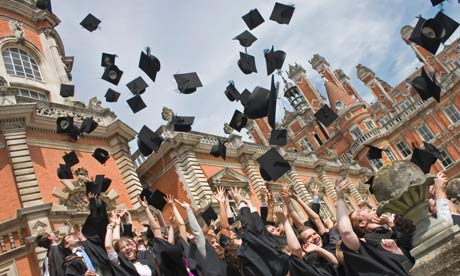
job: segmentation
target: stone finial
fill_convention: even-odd
[[[306,70],[300,65],[296,63],[293,65],[289,65],[289,67],[287,73],[289,79],[291,79],[295,80],[297,75],[305,74],[306,72]]]
[[[393,90],[393,87],[390,85],[385,81],[377,77],[376,78],[382,85],[385,89],[389,90]]]
[[[224,123],[224,125],[223,129],[225,134],[229,135],[233,133],[234,129],[231,127],[230,127],[228,123]]]
[[[335,70],[334,71],[335,75],[337,76],[339,80],[341,80],[345,79],[350,80],[350,78],[344,73],[342,69],[337,69]]]
[[[330,65],[323,56],[322,56],[318,54],[314,54],[311,60],[308,61],[311,65],[314,70],[318,72],[321,72],[324,68],[322,67],[328,66],[326,67],[330,66]]]
[[[408,40],[412,33],[414,29],[412,26],[406,25],[402,27],[400,31],[401,36],[403,40]]]
[[[358,79],[359,79],[364,82],[366,78],[370,75],[371,75],[373,79],[375,77],[375,73],[367,67],[361,64],[359,64],[356,66],[357,70],[357,75]]]
[[[172,120],[174,116],[174,114],[173,110],[165,106],[164,106],[161,113],[162,119],[168,123],[170,123]]]

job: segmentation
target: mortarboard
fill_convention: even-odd
[[[144,188],[141,193],[140,195],[141,199],[145,198],[147,200],[148,204],[152,206],[161,211],[162,211],[165,205],[166,205],[166,201],[164,198],[166,195],[159,190],[158,189],[154,192],[153,192],[148,189]]]
[[[435,6],[445,1],[446,0],[431,0],[432,5]]]
[[[201,87],[202,87],[202,84],[196,72],[191,72],[193,73],[175,74],[174,73],[174,77],[178,86],[178,90],[183,94],[190,94],[196,91],[196,88]]]
[[[247,118],[251,119],[255,119],[262,118],[267,116],[268,110],[268,106],[269,104],[271,91],[261,87],[257,86],[254,90],[249,96],[246,103],[244,110],[244,114]]]
[[[57,170],[57,175],[59,179],[73,179],[73,175],[70,167],[64,164],[59,164],[59,168]]]
[[[159,71],[160,71],[161,67],[161,66],[160,62],[158,58],[150,54],[150,49],[148,46],[146,50],[147,53],[141,52],[141,54],[139,62],[139,68],[148,75],[150,79],[154,82],[155,82],[156,76]]]
[[[120,93],[115,91],[110,88],[109,88],[105,94],[106,102],[117,102],[121,94]]]
[[[371,145],[365,145],[370,148],[369,149],[366,156],[369,160],[374,159],[381,159],[382,157],[382,151],[384,151],[384,149],[381,149]]]
[[[242,17],[242,18],[250,30],[254,29],[265,21],[264,19],[257,9],[253,9]]]
[[[445,43],[455,31],[459,26],[459,23],[454,20],[445,14],[441,11],[439,11],[433,19],[434,21],[433,25],[430,25],[430,26],[435,34],[441,34],[437,37],[435,37],[440,39],[442,43]],[[427,20],[428,22],[431,20]],[[426,25],[428,25],[427,22]]]
[[[95,130],[98,127],[98,123],[92,118],[94,117],[88,117],[84,119],[80,127],[80,132],[88,133],[88,134]]]
[[[142,77],[138,76],[140,77],[138,77],[130,82],[126,85],[131,92],[135,95],[138,95],[143,94],[148,86],[148,84],[144,81]]]
[[[246,30],[245,31],[234,38],[234,40],[238,40],[241,46],[245,47],[246,48],[251,46],[257,39],[253,34]]]
[[[270,93],[268,102],[267,111],[268,122],[270,126],[271,126],[273,130],[276,126],[275,124],[276,118],[276,113],[277,93],[277,88],[275,85],[274,81],[274,77],[272,74]]]
[[[245,89],[241,94],[240,97],[240,101],[243,106],[246,106],[247,103],[250,95],[251,95],[251,92],[249,90]]]
[[[111,184],[112,180],[108,178],[105,178],[104,175],[96,175],[95,178],[94,182],[89,181],[85,183],[86,189],[86,193],[92,193],[96,195],[98,195],[103,192],[106,192]]]
[[[153,151],[157,152],[163,141],[164,141],[163,138],[144,125],[138,135],[137,142],[138,147],[140,152],[145,156],[146,156],[150,155]]]
[[[92,155],[92,157],[96,159],[99,163],[104,164],[110,157],[108,151],[105,150],[101,148],[96,148]]]
[[[110,65],[105,69],[103,74],[101,78],[106,81],[111,83],[117,86],[123,74],[123,70],[122,72],[116,65]]]
[[[226,151],[227,149],[224,143],[222,143],[219,139],[218,144],[212,146],[210,153],[212,156],[217,157],[222,157],[225,161],[226,157]]]
[[[69,116],[66,116],[62,117],[58,117],[56,121],[57,127],[57,133],[62,134],[66,134],[72,138],[74,140],[78,140],[80,133],[80,129],[76,126],[73,123],[73,117]]]
[[[137,95],[127,100],[127,102],[133,113],[136,113],[140,111],[145,108],[146,108],[146,105],[141,96]]]
[[[60,91],[60,95],[65,98],[68,97],[73,97],[74,95],[74,85],[65,84],[61,84]]]
[[[116,55],[112,54],[104,53],[102,53],[101,64],[102,67],[108,67],[115,64],[115,61]]]
[[[433,54],[437,54],[436,53],[441,43],[440,39],[435,39],[427,36],[425,33],[428,33],[428,28],[424,31],[424,26],[427,20],[421,17],[419,17],[419,18],[416,25],[413,30],[409,39],[411,41],[422,47]]]
[[[436,162],[437,159],[435,155],[434,155],[428,151],[422,149],[416,148],[413,151],[412,156],[410,161],[417,165],[425,174],[429,173],[432,165]]]
[[[244,115],[244,114],[237,110],[236,109],[229,124],[229,126],[238,131],[238,132],[242,131],[240,130],[245,127],[247,123],[248,119]]]
[[[174,116],[171,122],[171,123],[174,127],[174,131],[186,132],[190,131],[195,117],[191,116]]]
[[[430,153],[436,157],[437,159],[441,159],[442,158],[442,154],[441,153],[436,147],[429,143],[424,141],[424,147],[425,151],[429,152]]]
[[[239,99],[240,95],[239,91],[235,88],[234,83],[233,81],[229,81],[229,85],[226,88],[225,92],[224,92],[227,98],[232,102],[236,100],[237,102]]]
[[[440,102],[440,100],[441,88],[432,81],[426,72],[424,68],[422,68],[421,75],[417,77],[412,80],[412,85],[417,92],[419,94],[423,101],[425,101],[432,97],[437,101]]]
[[[266,64],[267,74],[268,75],[272,74],[276,69],[281,70],[283,64],[286,57],[286,53],[284,51],[280,50],[274,51],[273,45],[271,49],[267,49],[264,51],[264,55],[266,60]]]
[[[285,129],[272,129],[270,136],[269,143],[271,145],[285,146],[287,143],[287,130]]]
[[[212,206],[209,206],[206,210],[201,213],[201,216],[208,226],[210,225],[212,221],[216,221],[218,217],[217,213],[215,211]]]
[[[370,185],[369,188],[369,192],[372,194],[374,194],[373,187],[373,182],[374,176],[372,176],[364,183]]]
[[[275,148],[271,148],[271,149],[257,159],[260,165],[260,169],[261,175],[265,181],[276,180],[291,169],[290,165],[278,152]]]
[[[75,165],[79,163],[79,160],[77,156],[75,151],[71,151],[70,153],[66,153],[63,157],[63,159],[65,163],[65,165],[69,167],[70,168]]]
[[[81,21],[80,25],[82,26],[89,31],[92,32],[98,28],[98,26],[101,22],[100,20],[90,13]]]
[[[242,52],[240,52],[240,58],[238,61],[238,65],[241,71],[245,74],[257,73],[257,70],[254,56],[252,56]]]
[[[37,0],[36,3],[36,7],[43,10],[49,10],[47,11],[52,12],[51,1],[52,0]]]
[[[327,127],[333,123],[338,117],[338,115],[326,104],[320,108],[314,115],[318,121],[322,123],[323,125]]]
[[[290,21],[293,15],[295,8],[295,7],[291,5],[287,5],[279,3],[275,3],[272,13],[269,19],[274,21],[280,24],[289,24]]]

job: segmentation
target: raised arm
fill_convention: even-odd
[[[168,230],[168,241],[170,244],[174,244],[175,239],[174,238],[174,228],[175,220],[175,216],[172,214],[170,217],[170,222]]]
[[[360,246],[360,242],[358,236],[354,233],[351,222],[348,216],[348,211],[344,199],[343,194],[343,190],[347,187],[348,183],[347,180],[342,179],[341,181],[337,180],[335,186],[337,197],[337,227],[342,238],[342,240],[346,247],[351,250],[358,251]]]
[[[446,193],[446,188],[448,180],[446,175],[442,172],[438,172],[437,177],[436,177],[434,182],[435,192],[436,206],[437,214],[438,219],[442,219],[446,221],[451,224],[453,224],[453,221],[450,209],[449,200]]]
[[[120,222],[120,217],[119,217],[117,212],[115,211],[111,211],[111,215],[109,219],[109,224],[107,225],[107,229],[105,239],[105,243],[104,241],[105,248],[108,254],[116,251],[113,249],[114,237],[114,233],[117,223],[119,226]]]
[[[217,192],[213,193],[214,198],[218,201],[219,205],[219,219],[221,232],[225,235],[229,237],[230,235],[230,226],[228,222],[227,211],[227,197],[225,191],[223,187],[217,187]]]
[[[186,211],[188,221],[193,234],[194,234],[198,252],[204,257],[206,256],[206,241],[204,235],[198,222],[190,206],[187,202],[181,202],[176,199],[175,198],[175,202],[185,209]]]
[[[121,236],[126,237],[134,237],[133,229],[131,228],[133,227],[132,222],[131,216],[128,210],[124,210],[120,212],[119,216],[120,216],[123,228],[123,229],[124,230],[119,232]]]
[[[287,244],[290,250],[292,255],[302,258],[302,248],[300,244],[292,227],[287,218],[287,214],[288,215],[292,214],[286,209],[283,210],[281,207],[278,206],[274,208],[274,211],[279,223],[284,225],[284,227]]]
[[[175,220],[177,227],[178,225],[179,232],[179,236],[185,241],[187,241],[187,239],[185,223],[182,217],[175,204],[174,197],[174,196],[170,194],[168,195],[167,195],[165,199],[167,203],[171,206]]]
[[[300,218],[297,213],[292,206],[291,201],[291,194],[289,191],[289,184],[285,183],[284,185],[283,183],[283,189],[280,193],[280,194],[289,214],[289,217],[292,218],[294,225],[296,225],[298,227],[303,226],[303,222]]]
[[[290,197],[298,203],[307,214],[309,220],[315,224],[317,228],[320,235],[322,235],[327,232],[327,228],[324,225],[319,215],[313,210],[304,202],[294,194],[290,193]]]
[[[158,222],[153,215],[150,210],[148,206],[148,204],[146,200],[139,197],[138,199],[141,205],[144,209],[148,220],[151,231],[152,231],[155,238],[164,239],[164,238],[161,232],[160,226]]]

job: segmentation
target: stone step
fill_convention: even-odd
[[[28,175],[16,176],[16,182],[21,183],[19,182],[27,181],[36,180],[36,178],[35,174],[30,174]]]
[[[38,186],[38,184],[37,180],[34,180],[30,181],[24,181],[17,184],[18,188],[21,189],[28,188],[36,186]]]
[[[34,174],[34,168],[25,168],[23,169],[18,169],[14,170],[14,174],[17,176],[27,175],[28,174]]]
[[[27,140],[25,138],[19,139],[14,139],[10,140],[6,139],[6,138],[5,136],[6,144],[7,146],[23,144],[27,144]]]
[[[33,164],[29,159],[29,161],[17,163],[13,163],[12,166],[14,170],[16,170],[28,168],[33,168]]]
[[[30,154],[29,150],[27,148],[26,150],[12,151],[10,151],[10,157],[14,157],[29,156]]]

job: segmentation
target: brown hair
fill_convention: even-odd
[[[359,218],[355,217],[354,217],[351,215],[355,212],[351,212],[348,216],[350,220],[353,230],[358,237],[359,238],[363,238],[366,233],[368,233],[368,231],[364,228],[360,227],[360,225],[359,225],[361,221]]]
[[[233,268],[239,271],[240,265],[240,261],[237,255],[237,251],[240,246],[233,241],[235,241],[234,239],[230,241],[225,245],[224,254],[225,260],[227,264],[228,265]]]
[[[42,247],[48,249],[50,248],[51,242],[48,238],[48,233],[44,233],[36,236],[35,241],[39,247]]]
[[[339,241],[336,245],[336,257],[340,265],[345,265],[344,257],[342,248],[341,247],[344,241],[340,240]]]
[[[122,237],[114,244],[114,248],[116,252],[120,252],[121,243],[128,243],[132,242],[136,243],[135,242],[132,238],[128,237]]]

